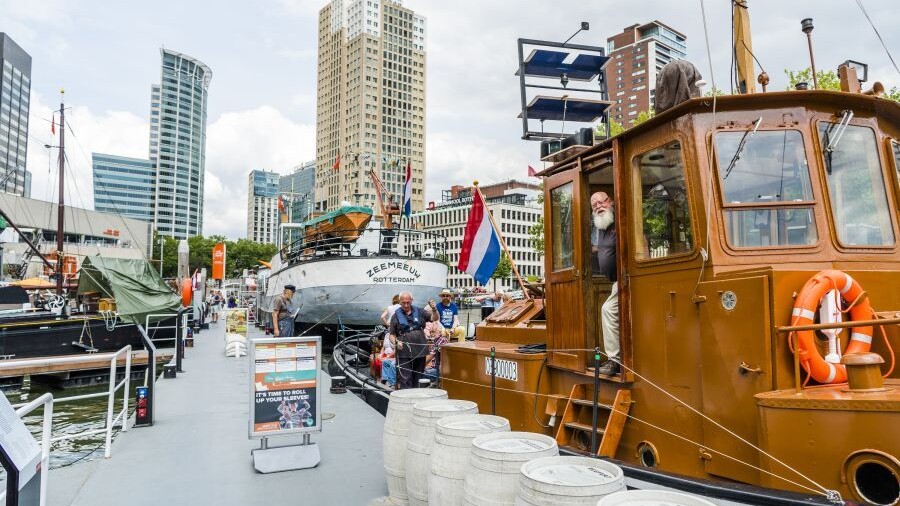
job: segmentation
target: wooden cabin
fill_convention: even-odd
[[[900,188],[900,103],[860,94],[824,91],[792,91],[691,99],[615,137],[560,160],[539,174],[545,178],[545,299],[535,301],[514,320],[483,322],[474,342],[449,345],[442,356],[442,384],[452,397],[477,400],[483,412],[490,412],[490,353],[498,360],[494,394],[496,414],[510,418],[513,428],[555,435],[562,449],[578,454],[591,453],[591,418],[596,347],[603,348],[599,311],[612,285],[599,273],[591,249],[591,194],[601,190],[614,197],[622,373],[600,378],[599,402],[612,407],[600,414],[598,454],[651,472],[813,494],[822,490],[766,455],[770,454],[823,487],[859,501],[896,500],[900,463],[900,375],[893,363],[900,344]],[[890,324],[875,326],[870,350],[883,358],[879,375],[887,375],[882,387],[861,391],[845,384],[815,385],[798,364],[789,344],[794,299],[810,278],[826,268],[845,272],[860,284],[877,316]],[[546,353],[520,353],[520,345],[546,343]],[[844,329],[843,348],[852,329]]]

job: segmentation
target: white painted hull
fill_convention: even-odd
[[[370,256],[366,257],[347,257],[323,258],[275,270],[267,280],[266,294],[269,299],[282,292],[285,285],[290,284],[298,287],[292,302],[301,309],[296,320],[303,323],[336,324],[340,321],[347,325],[375,325],[380,323],[380,315],[390,303],[393,296],[405,290],[412,293],[415,305],[424,305],[429,298],[436,298],[441,289],[445,287],[448,273],[448,265],[433,259]],[[271,301],[266,309],[271,312]]]

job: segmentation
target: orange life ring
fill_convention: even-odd
[[[192,302],[193,294],[193,284],[191,278],[183,279],[182,286],[182,302],[183,306],[191,306]]]
[[[842,298],[849,303],[855,303],[849,312],[852,322],[875,318],[873,310],[859,283],[846,273],[836,270],[823,270],[808,280],[800,292],[793,307],[791,326],[813,324],[820,301],[826,293],[832,290],[838,290]],[[846,367],[842,364],[835,364],[825,361],[816,346],[815,330],[797,331],[799,347],[794,352],[799,354],[800,363],[813,379],[822,384],[842,383],[847,381]],[[850,340],[844,354],[868,352],[872,343],[873,326],[852,327]]]

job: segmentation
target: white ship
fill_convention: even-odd
[[[301,238],[283,249],[273,260],[265,285],[265,295],[262,299],[266,312],[271,312],[272,301],[289,283],[297,288],[293,301],[299,312],[296,320],[301,328],[317,325],[373,326],[380,323],[380,315],[390,303],[393,296],[404,291],[412,293],[415,304],[424,305],[429,298],[434,298],[446,286],[448,271],[444,237],[423,231],[382,228],[378,221],[360,220],[349,228],[337,228],[342,223],[338,215],[363,209],[372,212],[366,208],[343,208],[311,222],[281,226],[302,230]]]

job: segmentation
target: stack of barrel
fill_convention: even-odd
[[[607,506],[644,504],[648,501],[683,506],[706,506],[712,504],[696,497],[661,491],[626,491],[622,468],[606,461],[587,457],[561,456],[555,440],[547,435],[524,432],[511,432],[508,420],[498,416],[479,414],[475,402],[449,399],[446,391],[438,389],[406,389],[392,392],[384,427],[383,450],[389,497],[381,502],[401,506],[501,506],[602,505]]]

